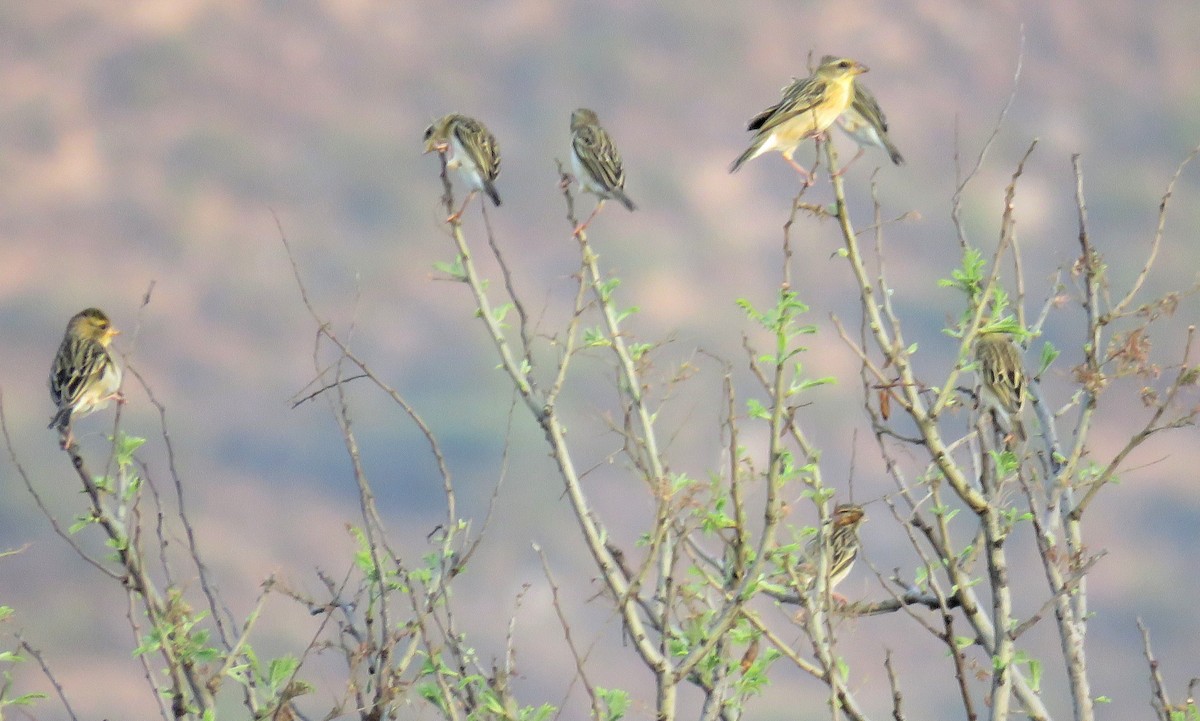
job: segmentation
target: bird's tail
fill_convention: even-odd
[[[483,184],[483,190],[492,201],[498,208],[501,204],[501,200],[493,182],[489,180],[485,180]]]
[[[762,142],[757,139],[753,144],[736,159],[730,166],[729,172],[734,173],[747,161],[755,157],[760,153]]]
[[[883,136],[882,139],[890,156],[893,163],[898,166],[904,164],[904,159],[896,147],[892,144],[890,140]]]
[[[47,428],[51,429],[56,428],[61,431],[66,429],[69,426],[72,409],[68,406],[58,410],[52,418]]]
[[[1024,442],[1029,438],[1025,429],[1024,424],[1020,418],[1014,417],[1011,424],[1012,426],[1011,430],[1016,439],[1021,442]]]
[[[627,208],[627,210],[632,211],[636,210],[636,207],[632,200],[626,195],[622,189],[618,188],[613,190],[613,196]]]

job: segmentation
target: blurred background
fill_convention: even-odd
[[[939,331],[962,301],[934,283],[957,265],[959,253],[949,215],[957,162],[973,163],[1011,92],[1024,27],[1024,67],[1011,112],[963,202],[972,242],[994,248],[1006,182],[1031,140],[1041,139],[1017,191],[1017,225],[1032,313],[1079,253],[1070,155],[1081,153],[1093,240],[1108,262],[1113,293],[1122,293],[1143,265],[1168,178],[1200,138],[1200,4],[1132,0],[971,3],[944,0],[704,3],[529,0],[425,3],[366,0],[187,0],[112,4],[72,0],[0,4],[0,389],[16,455],[58,519],[68,525],[84,506],[68,461],[45,425],[51,413],[45,378],[68,317],[86,306],[101,306],[125,332],[117,342],[163,403],[202,552],[235,613],[246,614],[267,575],[316,593],[315,569],[343,574],[353,549],[345,525],[358,522],[358,498],[342,442],[325,403],[290,404],[312,379],[315,326],[303,307],[276,224],[277,216],[317,308],[373,367],[420,411],[444,446],[465,516],[479,524],[501,476],[496,517],[456,596],[483,658],[502,656],[504,627],[524,584],[531,584],[515,626],[521,701],[566,703],[565,719],[587,715],[531,542],[546,548],[583,642],[597,640],[592,680],[654,698],[593,581],[585,551],[533,420],[517,407],[502,468],[511,396],[463,286],[438,280],[432,264],[454,257],[442,224],[437,158],[420,154],[423,128],[451,110],[482,118],[502,146],[501,207],[488,213],[529,306],[548,335],[560,329],[577,262],[554,162],[567,159],[569,111],[592,106],[622,150],[636,214],[612,203],[590,227],[603,266],[623,279],[618,301],[642,308],[627,326],[640,340],[665,340],[650,380],[665,381],[690,362],[697,375],[673,394],[660,421],[673,470],[703,477],[719,469],[722,362],[732,364],[739,393],[756,396],[741,347],[743,332],[757,338],[735,299],[770,304],[780,281],[782,229],[798,186],[795,171],[771,154],[730,175],[726,167],[749,141],[743,125],[815,58],[830,52],[861,60],[908,164],[896,168],[873,149],[846,176],[859,226],[869,225],[872,176],[885,219],[912,213],[886,229],[889,277],[929,378],[953,364],[954,346]],[[1146,619],[1174,696],[1200,671],[1196,530],[1200,522],[1195,429],[1153,439],[1090,510],[1089,546],[1109,553],[1090,575],[1092,690],[1111,699],[1109,719],[1146,717],[1149,686],[1134,618]],[[133,649],[123,594],[55,537],[9,461],[0,466],[0,548],[25,550],[0,560],[0,604],[12,605],[21,634],[43,652],[82,717],[136,719],[156,714]],[[802,418],[823,450],[826,478],[864,501],[891,492],[860,413],[855,361],[835,335],[831,313],[854,325],[858,310],[832,224],[805,219],[794,230],[793,282],[820,330],[804,360],[809,373],[843,381],[814,393]],[[381,393],[361,384],[350,395],[365,462],[397,546],[415,562],[444,513],[440,479],[422,435]],[[572,437],[600,513],[629,550],[652,510],[605,423],[615,410],[609,356],[596,352],[577,361],[568,398]],[[888,715],[883,648],[936,672],[901,676],[912,718],[959,718],[944,652],[910,618],[897,614],[846,623],[841,646],[868,712]],[[1196,283],[1200,167],[1182,174],[1146,298]],[[271,598],[258,640],[260,657],[303,649],[318,622],[281,596]],[[1142,417],[1132,379],[1101,401],[1094,460],[1107,462]],[[819,717],[825,697],[816,683],[785,672],[752,713],[761,719]],[[878,503],[863,533],[866,557],[883,572],[915,563],[901,530]],[[1069,305],[1047,325],[1047,337],[1066,352],[1045,386],[1054,403],[1065,403],[1081,337],[1079,310]],[[148,470],[165,490],[168,476],[155,410],[128,381],[124,429],[148,437]],[[1178,361],[1199,303],[1187,296],[1153,351],[1160,365]],[[1056,641],[1048,629],[1031,651],[1047,659],[1048,704],[1066,715]],[[314,708],[327,709],[342,677],[334,658],[313,663]],[[112,411],[76,424],[86,450],[99,453]],[[838,589],[851,598],[884,596],[863,564]],[[1026,568],[1025,615],[1044,601],[1044,583],[1030,553]],[[465,214],[469,241],[486,256],[478,204]],[[49,688],[30,666],[17,676],[22,689]],[[48,700],[34,714],[48,720],[66,715]],[[831,191],[819,182],[806,199],[828,203]],[[855,147],[835,133],[843,161]],[[88,529],[78,540],[102,552]]]

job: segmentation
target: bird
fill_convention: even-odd
[[[66,448],[73,444],[71,425],[74,418],[86,415],[107,405],[110,400],[124,401],[119,392],[123,373],[108,350],[112,340],[119,332],[101,310],[93,307],[81,311],[70,319],[60,346],[54,359],[49,377],[50,394],[57,409],[47,428],[58,428],[62,439],[62,447]]]
[[[457,221],[475,193],[482,190],[498,208],[502,202],[494,184],[501,168],[499,146],[494,136],[481,121],[461,114],[452,113],[442,117],[426,128],[424,133],[425,153],[437,151],[445,156],[446,167],[458,170],[469,186],[471,190],[459,211],[448,218],[448,222]]]
[[[887,120],[875,97],[863,83],[855,82],[855,93],[850,106],[837,119],[837,125],[859,145],[858,153],[836,174],[843,173],[858,159],[864,154],[867,147],[876,147],[886,150],[894,164],[901,165],[905,162],[903,157],[889,138]],[[826,55],[821,60],[821,65],[838,60],[834,56]]]
[[[861,505],[850,503],[843,503],[836,506],[830,520],[832,527],[828,535],[828,587],[831,594],[845,603],[846,599],[838,594],[833,593],[835,588],[849,573],[857,557],[860,547],[858,528],[866,519],[865,511]],[[808,540],[799,572],[800,577],[806,584],[811,584],[816,572],[821,534]]]
[[[595,209],[589,217],[575,229],[575,234],[582,232],[604,205],[605,200],[615,198],[631,212],[637,207],[624,191],[625,175],[620,155],[608,132],[600,125],[597,114],[589,108],[579,108],[572,112],[570,125],[572,136],[571,158],[574,171],[582,189],[598,196],[599,200]]]
[[[998,426],[1006,433],[1012,434],[1019,440],[1025,440],[1026,434],[1020,417],[1024,409],[1027,395],[1027,378],[1022,362],[1020,350],[1009,334],[994,332],[981,334],[974,345],[974,355],[977,366],[976,375],[980,399],[985,408],[991,412]]]
[[[868,72],[869,68],[849,58],[833,58],[821,63],[813,74],[803,79],[796,79],[782,90],[782,98],[778,103],[764,110],[749,121],[747,130],[756,131],[751,144],[730,166],[730,173],[736,172],[745,162],[771,150],[777,150],[804,177],[806,186],[811,185],[814,179],[809,172],[793,160],[792,154],[804,140],[820,136],[851,106],[855,91],[855,78],[862,73]]]

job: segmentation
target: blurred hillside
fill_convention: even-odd
[[[577,261],[553,160],[567,157],[569,111],[582,104],[595,108],[621,149],[638,213],[609,206],[591,228],[606,267],[622,278],[621,297],[643,309],[630,325],[643,340],[671,336],[659,370],[704,351],[735,364],[741,390],[750,391],[740,338],[748,326],[734,299],[766,303],[778,288],[781,230],[797,187],[794,171],[770,155],[729,176],[727,166],[749,140],[742,127],[815,57],[833,51],[871,66],[864,79],[884,105],[907,165],[896,169],[874,150],[848,174],[849,191],[865,228],[873,168],[884,218],[915,214],[887,228],[889,271],[930,368],[950,366],[940,328],[958,300],[933,283],[958,262],[949,212],[957,153],[972,164],[1010,93],[1024,26],[1023,69],[1014,105],[964,203],[972,239],[987,248],[997,235],[1003,188],[1029,142],[1041,139],[1018,191],[1018,223],[1032,308],[1042,302],[1054,272],[1078,255],[1070,154],[1082,154],[1092,231],[1118,289],[1135,277],[1152,236],[1165,183],[1200,136],[1200,4],[1159,2],[956,3],[949,0],[713,3],[551,2],[384,3],[367,0],[182,0],[114,5],[80,1],[0,4],[0,387],[15,448],[61,519],[80,506],[69,465],[44,425],[51,412],[44,379],[67,318],[84,306],[100,305],[126,332],[117,343],[163,401],[201,539],[224,589],[246,611],[261,580],[274,571],[303,587],[316,567],[341,568],[350,558],[344,525],[357,519],[357,499],[341,439],[324,403],[290,404],[313,377],[313,323],[306,315],[275,225],[278,217],[318,310],[345,330],[354,322],[353,347],[421,412],[444,444],[468,515],[481,515],[498,475],[510,400],[462,287],[435,279],[433,263],[453,257],[441,227],[436,158],[421,155],[421,132],[438,115],[457,110],[485,120],[503,151],[502,207],[488,213],[522,287],[553,331]],[[1093,507],[1094,547],[1110,549],[1091,585],[1097,616],[1089,640],[1095,659],[1110,650],[1134,666],[1093,665],[1096,691],[1113,698],[1113,719],[1143,716],[1147,691],[1133,616],[1146,617],[1172,684],[1200,674],[1193,647],[1200,625],[1189,604],[1200,592],[1194,530],[1200,522],[1194,429],[1148,448],[1124,480]],[[44,649],[76,705],[88,718],[147,718],[155,713],[129,649],[123,599],[54,537],[8,463],[0,468],[0,548],[31,547],[0,562],[0,603],[14,606],[27,639]],[[565,567],[583,554],[535,428],[519,408],[493,542],[458,598],[480,618],[505,618],[519,584],[542,580],[528,543],[538,541]],[[828,313],[857,317],[829,227],[800,223],[795,283],[822,329],[806,362],[811,374],[844,376],[813,412],[829,478],[845,479],[856,451],[855,492],[868,499],[892,490],[872,465],[870,444],[851,445],[858,419],[854,362],[833,333]],[[441,517],[440,482],[421,435],[365,384],[351,394],[368,469],[401,546],[416,556]],[[707,374],[664,413],[677,470],[705,476],[718,462],[719,366],[696,358]],[[1197,280],[1200,170],[1191,167],[1176,187],[1153,289],[1186,288]],[[530,696],[555,701],[567,688],[561,642],[519,637]],[[571,430],[597,465],[620,445],[596,415],[611,411],[611,397],[585,384],[569,400],[595,419]],[[851,657],[864,665],[914,635],[901,618],[863,620]],[[281,650],[312,634],[307,617],[277,600],[272,633]],[[620,463],[594,473],[603,512],[621,513],[625,478]],[[156,437],[159,417],[139,390],[123,412],[127,431]],[[868,556],[889,569],[900,531],[881,524],[864,532]],[[109,427],[111,412],[83,422],[80,431],[94,450]],[[767,697],[761,718],[794,717],[787,698]],[[913,718],[934,718],[938,703],[911,693]],[[1182,303],[1175,327],[1196,321],[1200,305],[1193,296]],[[467,212],[469,238],[483,248],[478,205]],[[1116,443],[1125,429],[1119,413],[1097,436]],[[857,569],[846,594],[879,592]],[[595,614],[588,589],[576,589],[575,611]],[[601,616],[593,632],[617,635],[616,622]],[[608,381],[605,355],[585,369]],[[1059,348],[1080,342],[1062,322]],[[151,470],[165,473],[165,458],[151,450]],[[844,159],[854,150],[843,136],[834,136]],[[808,199],[830,200],[820,183]],[[58,717],[47,702],[37,717]]]

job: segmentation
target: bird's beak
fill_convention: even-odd
[[[121,333],[120,329],[113,328],[109,328],[106,332],[106,338],[110,339]]]
[[[869,72],[870,68],[867,66],[858,63],[857,69],[858,67],[858,74]]]

